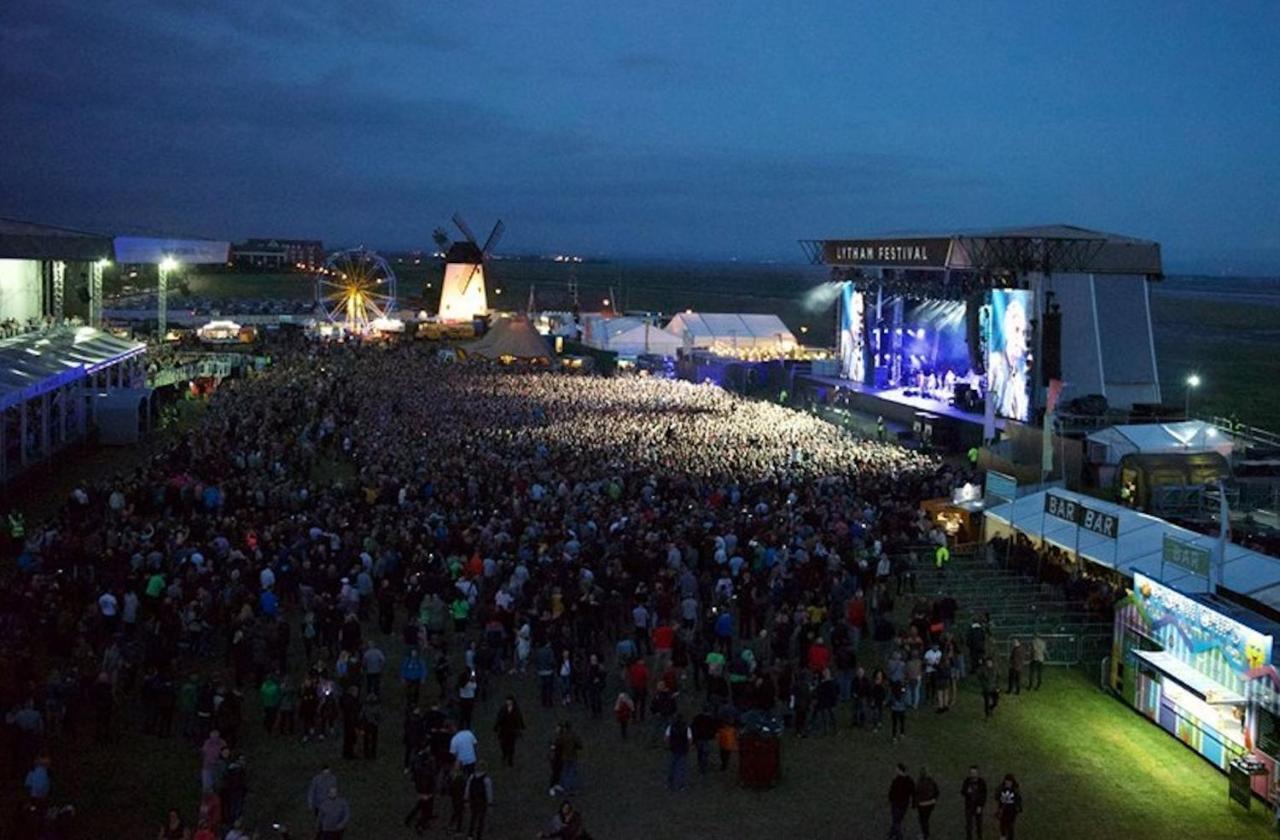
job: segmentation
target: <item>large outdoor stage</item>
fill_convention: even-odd
[[[838,368],[810,378],[816,390],[807,399],[879,417],[941,447],[964,446],[996,437],[1006,421],[1040,426],[1057,401],[1088,397],[1121,408],[1161,402],[1151,325],[1148,285],[1162,274],[1158,243],[1064,225],[941,234],[803,241],[813,262],[829,265],[837,293]]]
[[[920,439],[922,430],[918,425],[925,422],[929,427],[927,434],[939,446],[965,448],[983,443],[983,414],[964,411],[954,406],[952,401],[926,395],[913,388],[898,388],[878,389],[850,379],[816,375],[803,375],[797,391],[802,397],[809,388],[815,389],[814,398],[819,402],[869,416],[882,417],[890,428],[909,432],[912,439]],[[996,418],[995,425],[996,430],[1004,430],[1005,420]]]

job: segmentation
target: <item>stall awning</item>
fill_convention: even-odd
[[[1246,703],[1246,698],[1199,671],[1173,654],[1165,651],[1133,651],[1138,657],[1211,704],[1238,705]]]
[[[1140,572],[1186,593],[1213,592],[1215,588],[1212,581],[1173,565],[1162,563],[1164,536],[1168,535],[1189,544],[1217,552],[1217,539],[1175,525],[1159,518],[1065,489],[1054,489],[1052,494],[1117,517],[1119,524],[1117,537],[1113,540],[1064,520],[1045,515],[1045,491],[1039,491],[987,509],[984,514],[988,521],[1008,525],[1033,538],[1044,540],[1094,563],[1130,575]],[[1234,543],[1226,545],[1221,587],[1257,601],[1273,609],[1280,610],[1280,560]]]

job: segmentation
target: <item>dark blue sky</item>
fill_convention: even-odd
[[[594,254],[798,259],[795,239],[900,229],[942,229],[1060,221],[1160,239],[1169,270],[1280,270],[1280,4],[1239,2],[779,3],[429,2],[425,0],[6,0],[0,4],[0,214],[112,230],[139,229],[234,238],[250,235],[309,236],[386,246],[428,246],[430,230],[459,208],[480,229],[501,215],[509,228],[503,251],[568,250]]]

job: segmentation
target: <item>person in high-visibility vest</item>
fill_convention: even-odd
[[[937,546],[935,550],[935,565],[938,570],[944,570],[945,564],[949,562],[950,558],[950,552],[947,546],[945,544]]]
[[[980,451],[978,447],[971,447],[967,454],[971,467],[976,467],[980,456]]]

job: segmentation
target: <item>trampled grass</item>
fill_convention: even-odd
[[[914,771],[927,764],[944,789],[934,819],[935,837],[962,837],[963,825],[958,788],[968,764],[979,764],[992,788],[1006,771],[1019,777],[1026,803],[1017,836],[1040,839],[1171,837],[1232,840],[1267,836],[1269,820],[1257,802],[1250,814],[1227,800],[1227,779],[1184,746],[1099,689],[1079,671],[1049,672],[1043,691],[1002,698],[994,719],[985,722],[976,691],[964,689],[954,711],[940,716],[929,709],[909,714],[906,739],[893,745],[886,726],[876,733],[850,730],[844,710],[838,735],[784,739],[782,783],[770,791],[749,791],[738,786],[735,769],[702,777],[691,768],[689,789],[676,795],[664,789],[665,752],[645,744],[646,730],[641,725],[622,743],[612,720],[592,721],[579,709],[540,710],[532,679],[499,678],[477,715],[482,757],[494,774],[497,803],[490,813],[489,838],[529,837],[541,830],[555,806],[547,791],[547,747],[556,721],[571,720],[587,742],[582,764],[585,789],[577,799],[596,838],[858,838],[883,836],[888,829],[887,792],[893,765],[902,760]],[[303,795],[311,775],[326,761],[333,766],[354,813],[349,839],[411,837],[399,822],[412,803],[411,787],[400,769],[400,692],[392,689],[382,732],[382,748],[377,761],[342,761],[337,740],[309,744],[261,733],[256,702],[249,698],[244,744],[249,760],[248,820],[260,828],[279,820],[301,829],[295,836],[310,836]],[[100,837],[151,836],[170,804],[193,813],[198,791],[198,759],[195,749],[175,741],[130,735],[110,749],[89,747],[74,762],[57,760],[58,799],[72,798]],[[517,749],[516,769],[501,768],[490,727],[499,701],[509,690],[519,697],[530,729]]]

